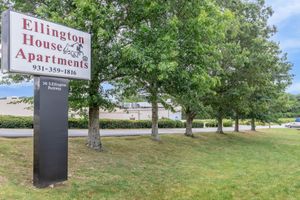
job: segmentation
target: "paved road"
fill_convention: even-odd
[[[100,130],[101,136],[107,137],[112,136],[125,136],[146,135],[150,135],[151,133],[151,129],[102,129],[104,130]],[[9,137],[13,138],[20,137],[32,137],[33,135],[33,130],[31,129],[0,129],[0,137]],[[173,129],[159,129],[159,133],[162,134],[183,134],[186,130],[182,128],[175,128]],[[72,137],[83,137],[87,136],[87,130],[85,129],[77,130],[79,129],[70,129],[69,132],[69,136]],[[193,129],[194,133],[209,132],[216,132],[216,128],[195,128]],[[250,126],[240,126],[240,130],[242,131],[246,130],[250,130]],[[227,130],[228,132],[233,131],[233,127],[231,127],[224,128],[225,133]],[[257,126],[257,129],[262,129],[269,128],[268,126]],[[282,128],[285,126],[281,125],[283,126],[275,125],[277,126],[272,126],[272,128]]]

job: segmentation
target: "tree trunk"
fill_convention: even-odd
[[[252,118],[251,121],[251,131],[256,131],[255,118]]]
[[[99,107],[90,107],[89,110],[89,126],[87,142],[87,146],[93,149],[98,151],[102,150],[102,146],[100,137],[99,126]]]
[[[186,127],[185,136],[192,137],[194,137],[192,130],[192,125],[194,118],[193,114],[190,112],[186,112],[186,119],[187,117],[186,123]]]
[[[218,120],[218,124],[217,133],[224,134],[223,129],[223,118],[222,117],[218,117],[217,122]]]
[[[240,117],[236,116],[235,121],[235,127],[234,131],[237,132],[239,132],[239,118]]]
[[[158,133],[158,105],[157,98],[155,97],[153,97],[152,104],[152,134],[151,132],[152,139],[159,141],[160,139]]]

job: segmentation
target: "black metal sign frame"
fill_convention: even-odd
[[[52,184],[68,180],[68,89],[68,80],[66,79],[35,76],[34,81],[34,157],[33,178],[33,182],[36,187],[41,188],[46,187]]]

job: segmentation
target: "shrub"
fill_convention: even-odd
[[[295,118],[281,118],[277,121],[282,124],[294,122],[295,120]]]
[[[184,123],[178,120],[162,119],[164,120],[159,120],[158,126],[160,127],[158,128],[182,128],[184,127]],[[149,121],[151,125],[151,121],[149,119]]]
[[[223,126],[226,127],[232,127],[233,125],[233,121],[231,120],[224,120],[223,122]]]
[[[295,118],[279,118],[277,122],[271,122],[271,125],[276,125],[281,124],[279,125],[292,122],[296,121],[295,120]],[[240,125],[251,125],[251,120],[247,119],[243,120],[241,120],[240,123]],[[258,126],[267,126],[270,124],[266,122],[257,121],[254,123]]]
[[[205,123],[205,127],[217,127],[218,125],[217,121],[215,120],[209,119],[205,119],[207,120],[194,120],[194,122],[200,123],[204,124],[202,126],[200,125],[196,127],[195,125],[195,127],[193,126],[195,128],[202,128],[204,125]],[[226,119],[224,120],[223,121],[223,126],[226,127],[232,127],[233,125],[233,124],[232,120]]]
[[[195,128],[203,128],[204,126],[204,122],[200,120],[194,120],[193,123],[192,127]]]
[[[0,128],[33,128],[33,118],[31,117],[26,117],[8,116],[0,116]]]
[[[151,128],[151,120],[126,120],[104,119],[100,119],[99,125],[101,129],[134,129]],[[33,128],[33,121],[32,117],[26,117],[4,116],[0,116],[0,128]],[[159,128],[186,128],[186,123],[178,120],[160,119],[158,124]],[[88,119],[81,119],[69,118],[69,128],[74,129],[88,129]],[[217,127],[217,122],[214,120],[193,120],[193,128],[203,128],[205,122],[206,127]],[[232,120],[224,120],[224,127],[228,127],[232,126]]]
[[[99,124],[101,129],[136,129],[151,128],[152,124],[150,120],[126,120],[106,119],[100,119],[100,120]],[[166,119],[162,119],[161,121],[160,119],[158,124],[159,128],[183,128],[184,126],[183,122],[179,121],[172,120]],[[88,121],[85,119],[69,119],[69,128],[76,129],[84,129],[88,128]]]
[[[101,119],[100,122],[100,128],[103,129],[124,129],[141,128],[151,128],[151,122],[147,120],[119,120],[105,119]]]
[[[215,120],[207,120],[205,123],[205,127],[217,127],[218,125],[217,121]]]
[[[81,119],[69,118],[68,123],[69,121],[69,128],[74,129],[87,129],[88,127],[88,120],[86,119]]]

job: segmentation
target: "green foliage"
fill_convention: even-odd
[[[161,119],[163,120],[159,120],[158,125],[159,128],[182,128],[184,127],[184,123],[180,122],[182,121],[175,120],[165,119]]]
[[[217,121],[213,119],[206,119],[204,120],[194,120],[193,123],[193,128],[203,128],[205,123],[205,127],[209,128],[210,127],[217,127],[218,125]],[[232,127],[233,125],[233,124],[232,120],[224,120],[223,122],[223,126],[226,127]]]
[[[295,121],[295,118],[280,118],[278,119],[273,122],[269,122],[259,121],[260,120],[256,121],[256,125],[267,126],[270,124],[273,125],[280,125],[293,122]],[[240,125],[251,125],[251,120],[249,119],[245,119],[240,121]]]
[[[126,20],[125,27],[129,30],[126,35],[130,42],[122,48],[122,59],[127,67],[128,74],[121,79],[121,81],[115,82],[116,90],[120,91],[122,96],[129,97],[134,95],[137,93],[142,93],[145,98],[155,106],[159,102],[166,106],[164,96],[166,93],[166,82],[170,81],[170,74],[176,73],[177,62],[175,62],[176,50],[176,41],[174,37],[177,31],[176,20],[171,14],[172,1],[166,1],[162,2],[158,0],[147,0],[143,1],[137,0],[133,0],[127,8],[128,15]]]
[[[220,79],[220,84],[215,89],[215,94],[208,98],[211,106],[215,112],[215,116],[220,119],[225,117],[240,118],[253,118],[265,122],[275,121],[281,116],[276,114],[283,111],[287,105],[283,93],[285,89],[291,82],[292,77],[290,73],[291,65],[287,60],[286,55],[282,53],[278,44],[269,39],[275,33],[275,29],[267,24],[272,12],[271,8],[266,6],[264,1],[237,1],[227,0],[225,1],[217,1],[220,6],[228,9],[233,12],[236,17],[236,22],[234,26],[236,31],[227,31],[226,41],[223,45],[222,52],[223,56],[220,61],[222,70],[216,74]]]
[[[1,116],[0,114],[0,128],[33,128],[33,121],[32,117],[25,117],[7,116]]]
[[[205,122],[198,120],[194,120],[192,126],[194,128],[203,128],[204,126],[204,124]],[[187,124],[183,125],[186,126],[186,125]]]
[[[105,129],[122,129],[145,128],[151,128],[151,121],[147,120],[117,120],[101,119],[100,122],[100,128]]]
[[[0,3],[1,11],[10,7],[22,12],[30,12],[43,18],[85,31],[92,33],[92,81],[70,81],[70,109],[84,113],[88,109],[95,111],[101,108],[110,110],[116,105],[111,100],[112,95],[120,94],[119,100],[138,100],[139,94],[155,107],[160,101],[167,109],[180,104],[189,122],[197,116],[213,116],[219,121],[226,117],[243,119],[252,118],[262,122],[277,122],[279,117],[290,116],[295,116],[300,114],[299,98],[284,94],[285,89],[291,82],[292,77],[290,71],[292,66],[287,59],[287,55],[280,50],[279,45],[270,39],[275,34],[276,30],[273,26],[268,26],[268,20],[274,11],[266,5],[264,0],[251,1],[235,0],[192,0],[188,1],[176,0],[145,0],[119,1],[109,0],[102,1],[96,0],[5,0]],[[30,80],[31,76],[16,75],[2,81],[2,83],[20,82],[26,80]],[[126,122],[109,122],[103,121],[103,127],[126,127]],[[103,89],[103,83],[110,83],[115,85],[114,91]],[[143,127],[149,124],[141,122],[136,125],[128,125],[128,127]],[[171,125],[167,122],[160,122],[160,127],[177,126],[183,125]],[[78,122],[78,127],[85,127],[85,122]],[[193,125],[197,127],[203,126],[199,121]],[[99,115],[89,115],[90,119],[94,117],[98,119]],[[208,126],[215,126],[214,122],[209,122]],[[172,98],[172,104],[165,101]],[[76,119],[71,125],[77,126]]]
[[[104,119],[100,119],[100,129],[134,129],[151,128],[151,120],[124,120]],[[33,121],[32,117],[26,117],[4,116],[0,116],[0,128],[33,128]],[[163,119],[158,121],[159,128],[185,128],[185,123],[177,120]],[[74,129],[88,129],[88,120],[84,119],[70,118],[69,121],[69,128]],[[203,128],[205,123],[207,127],[216,127],[217,123],[213,120],[196,120],[192,123],[194,128]],[[224,127],[231,127],[233,121],[229,120],[224,122]]]
[[[88,127],[88,120],[83,118],[84,119],[79,119],[71,118],[71,119],[69,118],[68,122],[69,128],[74,129],[87,129]]]
[[[281,124],[290,123],[295,121],[295,118],[281,118],[277,121]]]
[[[84,107],[90,107],[95,108],[100,107],[106,109],[111,109],[114,105],[109,98],[109,94],[104,89],[101,84],[105,82],[110,81],[121,76],[123,72],[120,66],[120,51],[123,44],[123,40],[115,38],[120,34],[124,17],[124,10],[116,2],[110,1],[106,1],[106,3],[100,3],[96,0],[74,1],[70,1],[46,0],[47,4],[44,4],[37,9],[37,13],[44,18],[70,26],[92,34],[92,79],[90,82],[86,81],[71,81],[70,86],[70,106],[74,109],[80,110]]]
[[[285,111],[280,113],[281,115],[281,117],[300,117],[300,95],[296,95],[288,94],[285,104],[287,106]]]
[[[170,80],[167,84],[167,89],[168,93],[176,103],[180,105],[188,119],[193,120],[197,114],[206,114],[207,109],[203,101],[204,98],[211,93],[211,89],[218,83],[218,76],[212,76],[210,72],[219,70],[220,46],[225,39],[226,32],[233,17],[232,13],[227,10],[221,12],[221,8],[209,1],[205,1],[193,0],[188,2],[182,1],[173,1],[172,6],[172,13],[176,23],[177,31],[175,35],[176,43],[176,50],[177,54],[175,60],[177,64],[176,73],[170,73]]]

